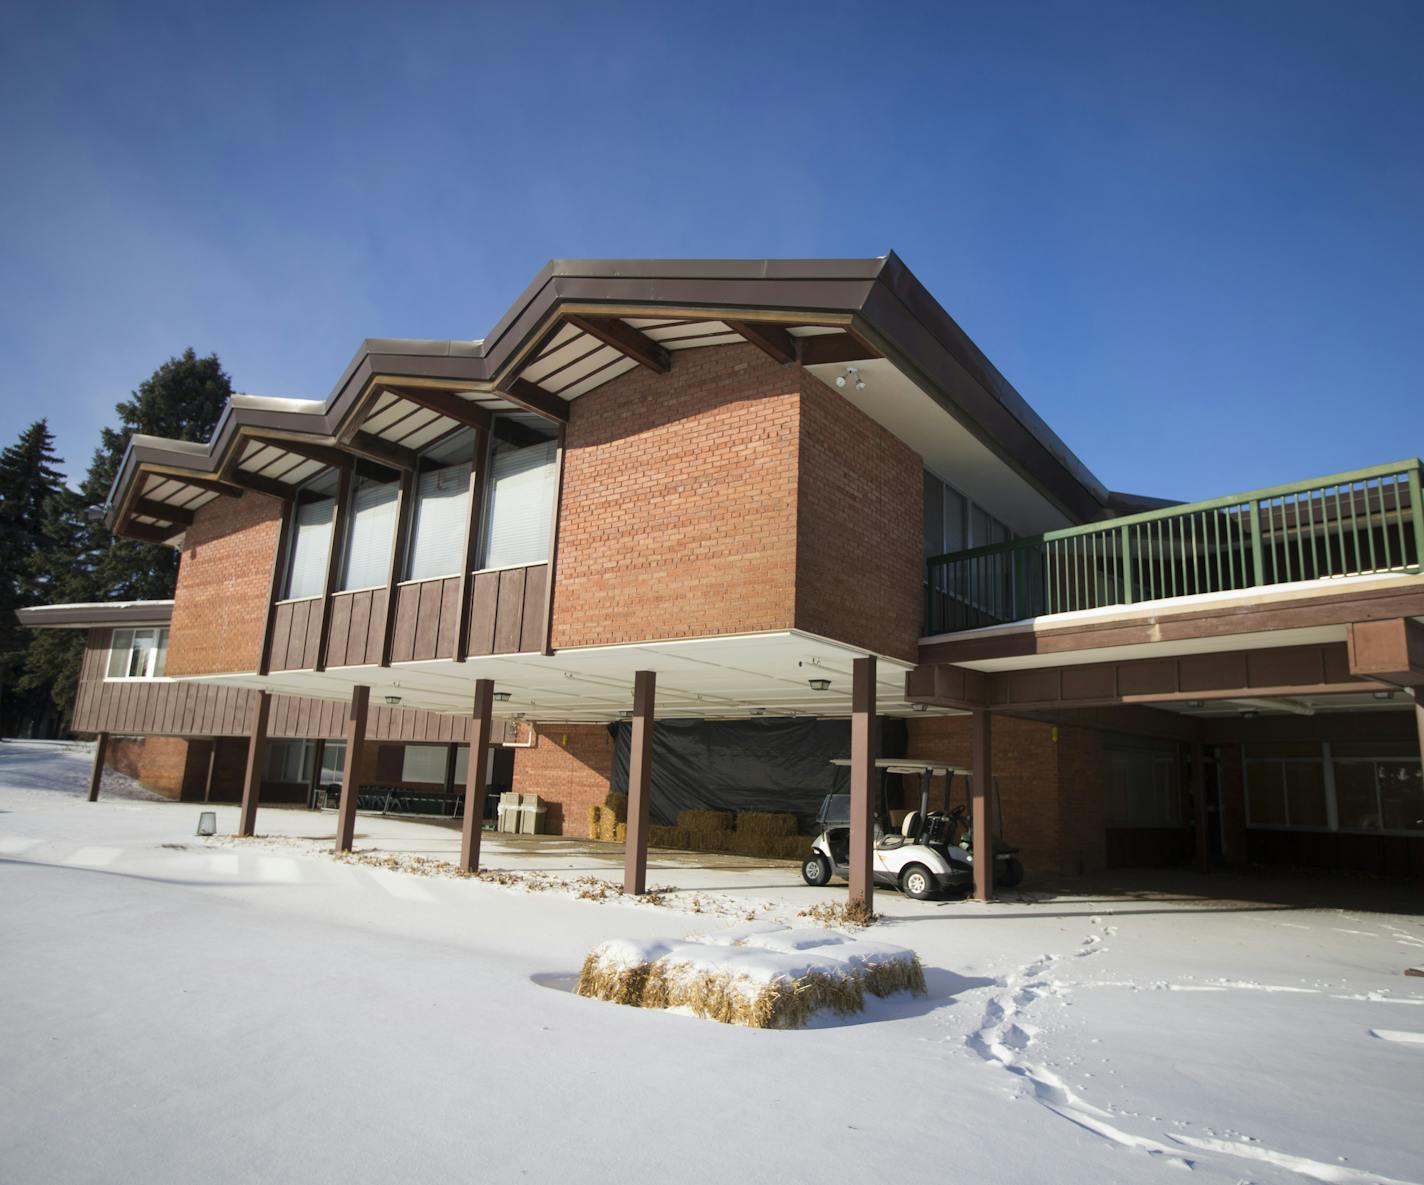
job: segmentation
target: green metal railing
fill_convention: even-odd
[[[1389,572],[1420,573],[1424,555],[1424,498],[1421,494],[1421,460],[1414,460],[1133,515],[929,558],[926,562],[926,633],[954,632],[1050,614],[1337,577]]]

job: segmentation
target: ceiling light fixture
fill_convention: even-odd
[[[1373,692],[1373,698],[1380,701],[1390,701],[1393,697],[1393,692],[1388,690],[1380,690]]]
[[[819,691],[824,691],[829,690],[831,683],[830,679],[822,678],[813,678],[807,681],[812,690]]]
[[[392,706],[399,705],[402,701],[402,697],[398,695],[384,695],[384,701],[387,705]]]
[[[857,391],[864,391],[867,385],[860,376],[860,368],[851,366],[846,368],[845,373],[836,377],[835,383],[838,388],[844,388],[851,383]]]
[[[911,705],[912,711],[917,712],[923,712],[927,711],[928,705],[923,703],[915,703]]]
[[[494,701],[502,703],[507,702],[511,699],[511,693],[504,691],[493,691],[492,696]]]

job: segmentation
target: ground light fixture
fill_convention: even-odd
[[[807,681],[812,690],[819,691],[824,691],[829,690],[831,683],[830,679],[822,678],[812,678]]]

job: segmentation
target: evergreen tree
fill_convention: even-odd
[[[42,517],[43,544],[34,551],[26,573],[31,604],[167,598],[173,596],[178,560],[177,552],[168,547],[119,538],[86,512],[105,503],[132,433],[207,442],[233,389],[215,354],[199,358],[191,348],[162,365],[126,399],[116,405],[119,426],[101,430],[101,441],[78,493],[61,488],[45,501]],[[46,691],[66,717],[72,708],[84,638],[76,631],[38,631],[26,649],[22,688]]]

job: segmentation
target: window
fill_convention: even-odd
[[[397,515],[399,482],[377,480],[361,476],[356,481],[351,501],[350,520],[346,535],[340,591],[345,591],[383,586],[387,583]]]
[[[497,417],[492,433],[489,479],[482,534],[481,568],[499,568],[547,562],[553,521],[557,463],[557,443],[547,422],[523,414]]]
[[[1347,741],[1326,744],[1311,742],[1249,746],[1246,755],[1247,821],[1249,826],[1356,832],[1424,832],[1424,781],[1419,760],[1405,743]]]
[[[464,562],[464,551],[474,439],[474,433],[467,430],[458,433],[422,457],[415,485],[415,502],[407,579],[422,580],[459,574]]]
[[[118,629],[113,632],[106,674],[108,678],[139,678],[162,677],[165,672],[169,632],[167,628],[150,627],[135,629]]]
[[[315,749],[314,742],[301,740],[269,740],[267,748],[265,780],[272,782],[290,783],[306,785],[310,782]]]
[[[403,750],[403,757],[401,782],[444,785],[448,745],[406,745]],[[453,787],[458,789],[463,787],[467,779],[469,750],[468,746],[457,746],[453,779]]]
[[[1344,830],[1424,832],[1424,774],[1419,761],[1389,756],[1374,758],[1356,756],[1347,750],[1345,755],[1336,757],[1333,765],[1339,828]]]
[[[323,786],[338,785],[342,782],[345,764],[346,744],[345,740],[329,740],[322,743],[321,760],[317,778],[318,784]]]
[[[1246,768],[1248,825],[1326,828],[1329,822],[1324,765],[1321,758],[1262,758],[1248,756]]]
[[[1015,616],[1013,559],[1007,555],[990,555],[948,568],[936,569],[936,587],[929,591],[931,621],[942,627],[962,628],[1009,620]],[[1009,541],[1013,535],[1006,526],[929,471],[924,472],[924,557],[928,558]]]
[[[292,534],[284,596],[290,600],[318,596],[324,593],[335,510],[335,473],[328,472],[299,490],[293,514]]]
[[[1108,782],[1106,808],[1106,825],[1113,828],[1166,828],[1182,826],[1182,811],[1179,761],[1175,752],[1112,747],[1105,750]]]

